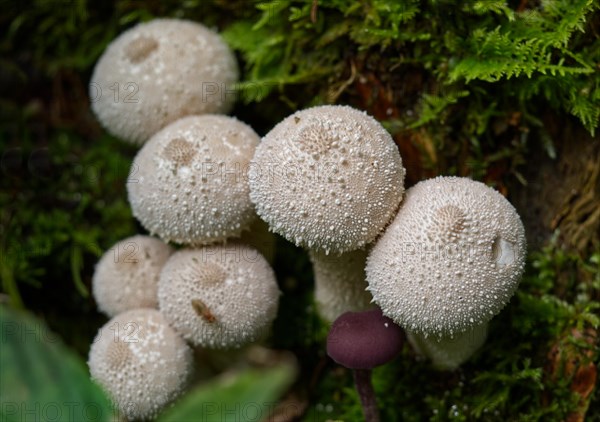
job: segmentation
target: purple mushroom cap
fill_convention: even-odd
[[[389,362],[400,352],[403,342],[403,330],[390,319],[384,316],[379,308],[360,312],[347,312],[338,317],[333,323],[327,338],[327,354],[339,364],[351,369],[370,369]]]

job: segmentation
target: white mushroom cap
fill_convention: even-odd
[[[248,246],[239,244],[213,246],[197,249],[181,250],[172,255],[162,271],[159,284],[159,308],[175,329],[193,345],[217,349],[235,348],[261,339],[266,336],[277,313],[280,294],[273,270],[259,252]]]
[[[209,113],[227,113],[233,102],[232,89],[238,78],[238,69],[235,56],[221,37],[201,24],[189,21],[173,19],[156,19],[147,23],[142,23],[123,33],[110,44],[97,63],[91,80],[90,91],[93,111],[103,126],[114,135],[130,142],[141,144],[168,124],[184,116]]]
[[[422,335],[406,331],[407,339],[415,351],[431,360],[433,367],[440,370],[454,370],[469,359],[485,342],[487,334],[488,322],[483,324],[473,327],[462,333],[456,335],[452,338],[446,337],[438,338],[430,336],[426,337]]]
[[[93,295],[100,310],[108,316],[112,317],[125,311],[140,308],[158,308],[157,294],[160,271],[174,249],[154,237],[138,235],[119,241],[104,254],[96,266],[92,281]]]
[[[88,363],[92,377],[107,391],[120,411],[130,419],[149,419],[155,417],[159,411],[171,402],[183,391],[192,372],[193,359],[191,349],[175,332],[157,310],[149,309],[136,309],[121,314],[107,322],[100,330],[91,346]]]
[[[309,248],[340,253],[361,248],[375,238],[392,218],[402,198],[405,171],[397,148],[388,132],[374,119],[365,113],[347,106],[319,106],[297,112],[283,120],[265,136],[256,151],[250,171],[251,198],[256,205],[259,216],[269,224],[270,228],[292,242]]]
[[[367,261],[366,273],[370,291],[384,314],[409,331],[426,336],[450,337],[488,321],[504,307],[518,286],[525,265],[526,243],[523,225],[515,209],[501,194],[481,183],[466,178],[438,177],[420,183],[409,189],[396,217],[372,249]]]
[[[357,250],[338,255],[331,254],[327,255],[322,252],[308,251],[313,266],[315,285],[315,298],[319,314],[331,324],[342,314],[346,312],[356,312],[366,310],[373,307],[371,294],[367,290],[365,270],[367,255],[367,250]]]
[[[134,215],[146,229],[166,241],[194,245],[200,245],[223,241],[230,237],[237,237],[257,218],[250,200],[247,173],[250,160],[259,142],[259,137],[249,126],[233,118],[220,115],[186,116],[166,127],[151,138],[138,153],[134,160],[127,185],[129,200]]]

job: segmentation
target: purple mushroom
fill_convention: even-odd
[[[378,308],[361,312],[347,312],[343,314],[334,321],[327,338],[327,354],[340,365],[353,370],[354,381],[362,404],[366,422],[378,422],[380,419],[374,392],[371,381],[371,370],[375,367],[391,361],[401,350],[403,343],[404,335],[403,330],[391,320],[383,315],[382,311]]]

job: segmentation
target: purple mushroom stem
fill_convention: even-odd
[[[402,348],[404,336],[404,331],[391,320],[383,315],[380,309],[376,308],[361,312],[347,312],[338,317],[333,323],[327,338],[327,352],[330,357],[339,364],[353,370],[355,385],[361,401],[366,422],[379,422],[380,418],[375,395],[371,381],[371,370],[390,361],[398,355]]]
[[[371,380],[371,370],[367,369],[354,369],[353,374],[355,385],[360,398],[366,422],[380,422],[379,412],[374,391]]]

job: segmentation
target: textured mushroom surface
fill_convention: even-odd
[[[93,295],[100,310],[108,316],[112,317],[125,311],[140,308],[158,308],[157,294],[160,271],[172,252],[172,248],[160,240],[149,236],[137,235],[120,241],[108,250],[97,263],[92,280]]]
[[[392,218],[402,197],[405,171],[397,148],[388,132],[374,119],[365,113],[347,106],[320,106],[297,112],[283,120],[265,136],[256,151],[249,174],[252,200],[256,205],[259,216],[268,223],[272,230],[298,245],[314,249],[341,253],[361,248],[375,238]]]
[[[416,352],[430,359],[432,364],[436,369],[443,370],[454,370],[469,359],[484,343],[487,335],[488,322],[483,324],[473,327],[462,333],[458,334],[451,338],[447,337],[440,338],[431,336],[427,337],[407,331],[406,334],[408,341]]]
[[[273,271],[262,255],[251,247],[239,244],[229,244],[193,249],[181,250],[172,255],[162,271],[159,284],[159,308],[175,329],[187,340],[196,346],[218,349],[236,348],[261,339],[266,336],[277,313],[280,292]]]
[[[227,113],[234,99],[231,91],[238,77],[238,67],[233,53],[219,35],[198,23],[174,19],[157,19],[146,23],[142,23],[123,33],[110,44],[97,63],[91,79],[90,94],[92,101],[92,109],[103,126],[114,135],[128,141],[139,144],[146,142],[151,136],[170,123],[184,116],[209,113]]]
[[[401,350],[404,338],[403,330],[387,317],[383,315],[379,308],[360,312],[348,312],[343,314],[334,321],[327,338],[327,354],[339,364],[351,369],[370,369],[388,362],[394,358]]]
[[[248,228],[256,218],[253,205],[250,199],[247,173],[250,160],[259,142],[259,137],[249,126],[233,118],[219,115],[187,116],[166,127],[151,138],[138,153],[133,162],[127,185],[129,201],[134,215],[147,230],[166,241],[194,245],[200,245],[223,241],[230,237],[239,237],[242,231]]]
[[[526,243],[523,225],[514,207],[498,192],[482,183],[465,178],[449,177],[438,177],[420,183],[409,189],[396,217],[372,249],[367,261],[366,273],[370,292],[385,314],[407,330],[427,336],[450,337],[488,321],[504,307],[518,286],[525,265]]]
[[[319,314],[330,323],[343,313],[351,311],[362,311],[373,307],[371,294],[366,290],[367,286],[365,270],[367,255],[367,250],[356,250],[339,255],[331,254],[327,255],[322,252],[308,251],[313,267],[315,282],[315,298]]]
[[[157,310],[149,309],[135,309],[121,314],[107,322],[100,330],[91,346],[88,363],[92,377],[107,391],[119,410],[130,420],[153,418],[167,405],[183,392],[193,369],[193,359],[191,349],[175,332]]]

